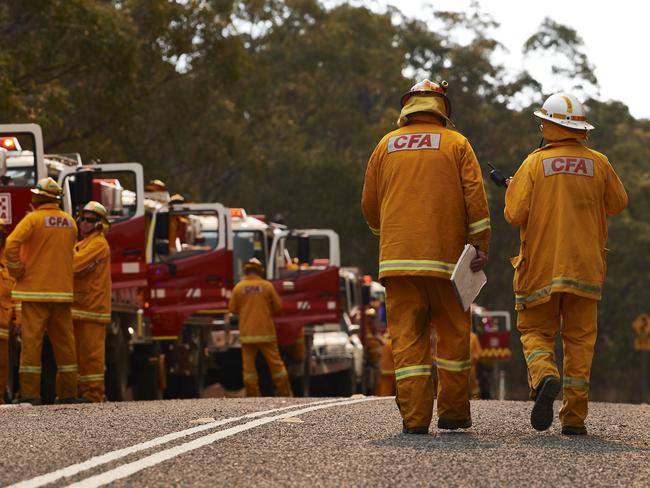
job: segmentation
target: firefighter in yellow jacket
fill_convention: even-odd
[[[111,292],[110,249],[105,235],[109,227],[106,208],[98,202],[92,201],[85,205],[78,219],[79,235],[80,239],[75,248],[73,264],[74,276],[74,301],[72,307],[72,313],[79,371],[79,379],[78,386],[79,396],[91,402],[100,402],[104,400],[105,343],[106,325],[111,319]]]
[[[3,404],[9,375],[9,340],[10,328],[13,312],[13,305],[11,295],[15,280],[10,276],[3,258],[0,261],[0,404]],[[6,224],[4,220],[0,219],[0,254],[4,253],[6,235],[5,234]]]
[[[21,302],[22,316],[21,325],[22,346],[19,371],[20,377],[20,394],[22,401],[40,404],[41,356],[43,337],[46,330],[51,341],[57,365],[56,389],[59,403],[75,401],[77,394],[77,366],[71,314],[71,303],[73,299],[73,250],[77,235],[76,224],[70,215],[60,209],[58,205],[62,194],[60,186],[51,178],[43,178],[32,190],[32,202],[35,210],[23,218],[8,237],[5,252],[9,273],[17,279],[12,297]]]
[[[446,94],[447,82],[438,84],[424,79],[402,97],[398,128],[384,136],[375,149],[368,163],[362,197],[362,208],[367,224],[380,241],[379,277],[386,288],[387,310],[394,359],[398,407],[403,419],[403,433],[426,434],[431,421],[434,398],[429,336],[432,321],[436,324],[438,337],[436,359],[439,383],[437,410],[439,429],[469,428],[471,424],[468,388],[470,364],[469,350],[470,316],[458,306],[449,278],[466,243],[477,246],[478,252],[471,266],[476,272],[486,264],[490,235],[489,211],[480,167],[470,144],[461,134],[445,127],[450,122],[451,106]]]
[[[261,351],[269,367],[277,392],[281,396],[291,397],[292,393],[287,372],[279,353],[275,327],[271,316],[281,310],[281,299],[270,282],[262,278],[263,266],[258,259],[252,258],[244,266],[244,277],[233,289],[229,305],[230,312],[239,316],[239,330],[242,353],[243,373],[243,378],[247,396],[260,396],[259,382],[255,364],[257,352]]]
[[[593,126],[587,122],[582,104],[572,94],[560,93],[550,96],[535,114],[541,121],[545,145],[528,156],[509,183],[506,195],[505,217],[509,223],[520,227],[521,242],[519,255],[511,260],[515,269],[514,286],[518,323],[534,405],[531,412],[531,425],[538,430],[547,430],[553,422],[553,402],[563,385],[563,404],[559,413],[563,434],[572,435],[586,434],[585,420],[587,415],[590,373],[597,330],[597,303],[601,298],[606,265],[605,260],[608,215],[616,215],[627,207],[628,198],[623,186],[606,156],[586,147],[583,143]],[[559,326],[564,346],[563,378],[561,384],[554,356],[554,340]]]

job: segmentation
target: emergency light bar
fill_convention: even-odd
[[[247,218],[247,215],[245,209],[241,208],[230,208],[230,215],[232,220],[242,220]]]

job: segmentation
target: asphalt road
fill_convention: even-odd
[[[250,399],[242,398],[31,407],[0,407],[0,485],[34,486],[119,486],[140,487],[163,486],[338,486],[572,486],[650,486],[650,405],[592,403],[588,425],[589,437],[562,437],[557,420],[549,431],[539,434],[528,425],[531,402],[473,401],[472,408],[474,427],[464,432],[441,432],[433,425],[428,436],[408,436],[401,434],[401,421],[392,398],[368,398],[336,399]]]

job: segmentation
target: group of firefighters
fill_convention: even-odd
[[[460,307],[449,278],[466,243],[477,250],[470,267],[475,273],[486,267],[491,233],[490,217],[480,165],[467,138],[447,126],[453,125],[446,82],[436,83],[424,79],[403,95],[397,129],[383,136],[368,161],[362,196],[362,212],[373,234],[379,236],[379,279],[385,287],[390,338],[374,358],[383,374],[377,393],[396,393],[396,402],[403,419],[404,434],[427,434],[433,415],[434,396],[437,400],[437,426],[442,429],[471,428],[470,399],[477,387],[469,375],[478,358],[476,338],[471,335],[470,313]],[[590,374],[597,327],[597,303],[601,298],[605,270],[606,216],[621,213],[629,203],[624,187],[606,156],[584,145],[592,125],[587,122],[583,105],[571,94],[561,93],[550,96],[536,113],[544,139],[506,183],[504,219],[520,229],[520,254],[513,258],[515,302],[532,399],[531,424],[536,430],[546,430],[553,424],[553,403],[563,388],[563,403],[559,413],[562,434],[585,435]],[[8,374],[8,329],[14,308],[21,324],[20,401],[40,403],[41,352],[45,330],[51,340],[57,365],[57,396],[60,402],[101,401],[104,396],[104,326],[110,319],[110,250],[104,236],[109,227],[106,210],[99,202],[89,202],[76,220],[60,209],[61,187],[49,177],[38,182],[31,195],[34,209],[5,240],[4,225],[0,224],[0,246],[7,263],[0,266],[0,388],[4,391]],[[243,279],[233,288],[229,311],[239,316],[244,382],[248,396],[260,395],[255,360],[259,350],[268,363],[278,394],[292,396],[288,375],[279,353],[272,315],[280,310],[280,298],[270,282],[264,279],[262,264],[253,258],[245,264]],[[555,362],[554,342],[558,327],[563,340],[564,360],[562,379]],[[432,344],[432,325],[437,339]]]
[[[431,324],[435,324],[437,336],[435,359],[437,374],[437,426],[442,429],[462,429],[472,427],[470,407],[470,313],[459,306],[450,278],[464,245],[471,244],[477,250],[469,268],[476,273],[487,264],[491,229],[489,211],[480,166],[468,139],[450,128],[451,104],[447,95],[447,83],[423,80],[402,96],[397,129],[383,136],[368,161],[362,196],[362,210],[369,228],[379,239],[379,277],[386,289],[386,302],[393,355],[397,405],[403,420],[404,434],[427,434],[433,415],[434,391],[430,338]],[[562,435],[586,435],[589,381],[597,327],[597,303],[601,298],[605,269],[606,216],[621,213],[629,202],[624,187],[606,156],[583,145],[592,126],[587,122],[583,105],[571,94],[561,93],[550,96],[534,114],[540,121],[543,140],[521,165],[514,177],[507,179],[504,216],[509,223],[520,228],[520,254],[513,259],[515,301],[533,405],[530,421],[533,428],[542,431],[553,425],[553,402],[563,388],[563,403],[559,413]],[[558,328],[563,339],[564,359],[562,380],[555,361],[554,342]]]
[[[20,388],[18,401],[37,405],[41,403],[41,355],[46,331],[51,343],[57,365],[56,388],[57,402],[62,403],[97,402],[104,400],[104,372],[105,324],[110,321],[111,297],[110,250],[105,235],[109,228],[107,212],[103,205],[94,201],[87,203],[80,212],[77,221],[59,208],[63,189],[49,176],[39,181],[32,190],[32,212],[19,222],[8,237],[4,221],[0,225],[0,252],[3,256],[0,272],[0,400],[3,404],[9,373],[9,327],[12,322],[20,323],[21,345],[19,373]]]

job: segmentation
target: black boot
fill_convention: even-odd
[[[555,400],[559,393],[561,386],[559,379],[557,377],[549,376],[544,378],[538,387],[534,405],[531,412],[531,424],[533,428],[539,431],[545,431],[552,425],[553,419],[553,405]]]
[[[427,427],[414,427],[410,428],[404,427],[402,433],[405,434],[415,434],[419,435],[428,434],[429,428]]]
[[[439,418],[437,424],[439,429],[451,430],[464,429],[470,428],[472,426],[472,422],[471,418],[465,419],[449,419]]]
[[[564,435],[587,435],[587,430],[585,426],[578,427],[572,426],[562,426],[561,433]]]

